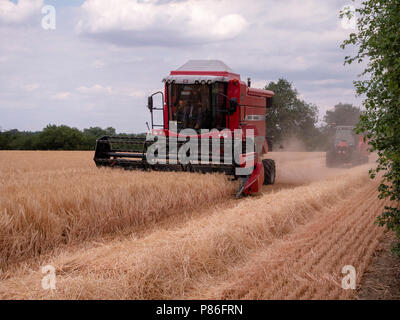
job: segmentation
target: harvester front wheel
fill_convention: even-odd
[[[275,183],[276,169],[275,165],[275,161],[270,159],[264,159],[262,161],[264,169],[264,185],[272,185]]]

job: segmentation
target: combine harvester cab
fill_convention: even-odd
[[[272,104],[273,91],[251,88],[250,79],[246,82],[240,80],[240,75],[235,73],[221,61],[213,60],[191,60],[162,80],[165,84],[164,92],[156,92],[148,98],[148,106],[151,116],[151,128],[146,138],[116,137],[104,137],[97,140],[94,160],[97,166],[104,166],[134,170],[178,171],[201,172],[205,173],[221,172],[241,180],[237,197],[258,192],[262,184],[275,184],[275,164],[273,160],[262,158],[269,151],[266,139],[266,111]],[[154,124],[154,112],[162,112],[163,124]],[[163,106],[154,107],[153,97],[160,94]]]
[[[357,135],[354,131],[354,127],[350,126],[337,126],[335,134],[332,142],[331,147],[326,154],[326,167],[336,167],[348,165],[351,166],[363,164],[368,163],[369,159],[368,154],[368,144],[365,140],[363,135]]]

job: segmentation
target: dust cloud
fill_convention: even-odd
[[[304,142],[298,138],[292,136],[283,140],[281,144],[281,148],[277,148],[272,152],[267,154],[264,158],[269,158],[275,160],[277,173],[276,174],[276,184],[302,185],[321,180],[338,175],[349,173],[349,170],[358,170],[357,167],[345,166],[338,168],[327,168],[325,164],[325,152],[308,152]],[[362,166],[364,171],[368,170]]]
[[[326,168],[325,163],[325,152],[274,152],[267,154],[266,158],[275,159],[277,172],[276,175],[276,183],[279,184],[302,185],[321,180],[338,175],[350,173],[349,171],[358,170],[365,170],[366,174],[370,166],[365,165],[363,166],[352,167]]]
[[[281,147],[280,151],[289,152],[306,152],[307,150],[304,142],[301,140],[295,137],[291,137],[283,140],[280,146]]]

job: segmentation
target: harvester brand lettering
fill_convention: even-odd
[[[156,314],[159,315],[183,315],[183,316],[185,319],[188,315],[190,311],[190,307],[172,307],[168,306],[165,304],[162,305],[164,306],[157,307]]]

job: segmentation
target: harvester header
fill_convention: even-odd
[[[94,159],[97,166],[108,166],[136,170],[207,172],[222,172],[242,181],[237,196],[258,192],[262,184],[273,184],[275,180],[275,164],[273,160],[262,158],[268,151],[268,145],[266,141],[266,110],[272,106],[273,91],[251,88],[249,79],[246,83],[224,63],[218,60],[191,60],[164,78],[164,90],[152,94],[148,99],[148,106],[151,116],[151,127],[145,139],[122,137],[104,137],[98,140]],[[154,112],[162,113],[163,123],[154,123]],[[157,95],[161,96],[162,106],[155,106],[153,97]]]

